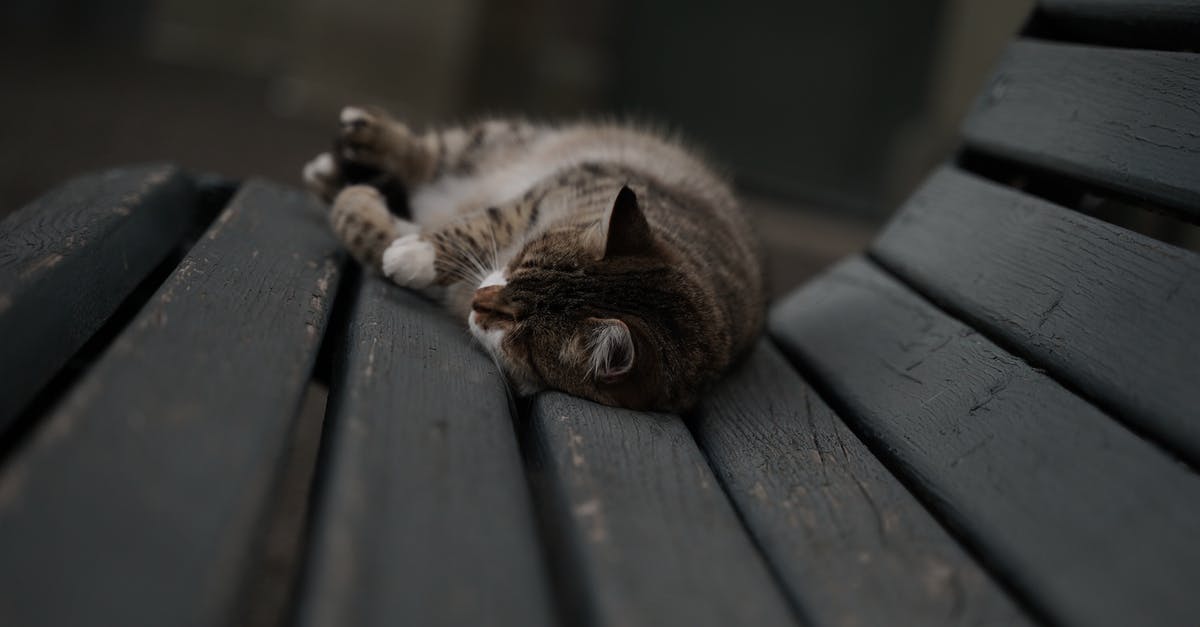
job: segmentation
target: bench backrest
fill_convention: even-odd
[[[1010,45],[963,126],[964,145],[958,157],[935,172],[899,211],[863,257],[845,262],[782,302],[772,314],[771,332],[853,429],[1035,615],[1065,625],[1189,624],[1197,612],[1193,583],[1200,575],[1200,479],[1200,238],[1200,53],[1200,4],[1179,1],[1049,0],[1041,3],[1021,37]]]

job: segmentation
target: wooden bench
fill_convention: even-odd
[[[929,178],[864,254],[846,260],[774,306],[767,339],[688,417],[606,408],[554,392],[513,400],[495,367],[455,322],[421,297],[354,270],[328,233],[321,205],[294,188],[257,180],[234,183],[164,165],[123,168],[69,182],[0,223],[0,619],[3,625],[777,625],[1195,625],[1200,612],[1200,255],[1087,214],[1100,205],[1200,222],[1200,54],[1173,50],[1200,41],[1200,10],[1179,0],[1045,0],[1003,58],[964,126],[964,149]],[[323,413],[316,390],[329,387]]]

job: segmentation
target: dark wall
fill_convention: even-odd
[[[803,2],[776,0],[730,3],[665,0],[642,2],[628,0],[614,17],[617,59],[612,103],[620,108],[655,119],[671,120],[710,147],[735,169],[740,182],[763,191],[809,199],[817,204],[874,213],[887,210],[881,204],[890,143],[900,127],[923,107],[941,8],[941,0],[856,0],[848,2]]]
[[[8,36],[44,36],[48,34],[61,37],[80,37],[91,40],[104,40],[106,44],[136,46],[139,42],[151,0],[5,0],[0,5],[0,32]]]
[[[434,5],[406,0],[383,12],[377,0],[345,0],[363,14],[381,13],[377,24],[327,23],[310,14],[317,3],[306,3],[285,14],[276,3],[262,3],[253,13],[270,27],[237,29],[248,17],[239,2],[193,0],[207,21],[186,34],[202,55],[166,57],[151,44],[179,30],[161,29],[163,7],[190,8],[185,0],[8,0],[0,4],[1,79],[19,96],[0,103],[12,121],[0,127],[1,202],[13,206],[63,175],[116,162],[164,159],[236,175],[252,172],[291,178],[308,145],[321,145],[338,105],[347,100],[386,101],[395,92],[420,95],[436,91],[408,60],[368,53],[399,36],[442,37],[468,51],[426,113],[431,121],[444,122],[482,112],[518,112],[536,116],[561,117],[616,111],[681,130],[730,168],[749,190],[846,214],[880,219],[891,205],[883,199],[889,172],[895,171],[895,139],[924,109],[943,0],[848,0],[843,2],[642,0],[464,0],[456,18],[437,21],[437,34],[405,32],[406,17],[431,17]],[[186,21],[194,12],[180,10],[170,15]],[[339,41],[365,41],[359,46],[334,46]],[[427,61],[416,66],[443,73]],[[316,21],[315,33],[298,26]]]

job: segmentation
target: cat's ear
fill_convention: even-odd
[[[654,238],[649,225],[640,207],[636,194],[627,186],[622,186],[612,206],[604,217],[603,249],[602,258],[606,259],[624,255],[646,254],[654,249]]]
[[[589,370],[598,382],[611,384],[619,381],[632,371],[635,360],[635,350],[632,335],[629,328],[623,321],[613,318],[606,319],[591,319],[593,326],[590,330],[588,344]]]

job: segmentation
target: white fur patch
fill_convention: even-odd
[[[495,270],[486,276],[479,285],[478,288],[480,289],[493,286],[503,286],[507,285],[507,280],[502,269],[498,270]]]
[[[305,181],[311,184],[322,184],[335,173],[335,163],[331,154],[327,153],[322,153],[316,157],[305,165],[303,169],[303,177]]]
[[[499,358],[501,355],[500,346],[506,331],[502,328],[495,327],[491,329],[485,329],[477,323],[477,313],[473,311],[468,316],[468,326],[473,336],[492,354]]]
[[[342,124],[352,124],[359,121],[367,121],[369,118],[368,114],[363,109],[355,107],[344,107],[340,114],[340,120]]]
[[[417,288],[426,287],[432,283],[436,275],[434,264],[436,256],[435,248],[429,242],[422,240],[418,234],[409,234],[394,240],[384,252],[381,265],[383,273],[399,285]]]

